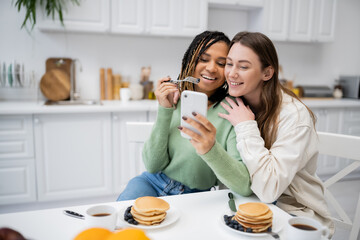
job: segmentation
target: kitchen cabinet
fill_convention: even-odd
[[[340,120],[340,116],[342,113],[341,109],[337,108],[333,109],[325,108],[316,108],[311,111],[316,115],[317,119],[316,126],[316,130],[326,132],[339,133]],[[339,170],[337,169],[341,169],[342,163],[337,157],[331,156],[326,156],[320,154],[318,159],[318,163],[317,174],[321,176],[321,177],[333,174]]]
[[[341,132],[344,134],[359,136],[360,136],[360,109],[356,108],[352,108],[344,110],[342,122],[343,123],[342,126]]]
[[[194,36],[207,28],[207,0],[126,0],[106,0],[85,0],[80,2],[80,6],[74,6],[68,2],[68,11],[64,12],[64,28],[58,19],[54,21],[43,13],[40,18],[38,24],[39,30],[50,31],[101,32],[105,32],[127,34],[152,35],[183,36]]]
[[[290,1],[286,0],[269,0],[266,1],[264,17],[265,24],[265,34],[273,40],[285,40],[287,39],[289,24],[289,17]]]
[[[36,200],[35,162],[34,157],[33,130],[32,115],[8,115],[4,116],[0,116],[0,204],[7,204],[32,202]]]
[[[67,9],[63,11],[63,18],[64,26],[61,25],[59,18],[53,20],[51,16],[46,16],[45,10],[42,11],[38,20],[37,25],[40,30],[45,31],[63,31],[86,32],[105,32],[109,31],[110,27],[109,8],[110,10],[110,0],[81,0],[79,6],[68,1],[67,4]]]
[[[313,113],[317,116],[316,130],[319,131],[337,133],[360,136],[360,108],[342,108],[312,108]],[[335,173],[340,169],[342,169],[349,164],[352,160],[347,160],[332,156],[319,155],[318,162],[318,168],[317,173],[321,176],[325,176],[331,175]],[[351,174],[358,174],[360,170],[356,170]]]
[[[206,29],[207,25],[207,0],[185,0],[181,1],[173,0],[134,0],[112,0],[112,6],[111,15],[112,19],[111,28],[111,33],[140,34],[158,35],[181,36],[193,36]]]
[[[70,113],[68,114],[38,114],[34,115],[34,130],[35,142],[38,201],[44,201],[68,199],[83,198],[108,195],[112,193],[112,176],[111,131],[111,113]]]
[[[115,33],[121,33],[140,34],[144,32],[146,28],[145,25],[146,0],[112,0],[111,5],[112,3],[111,14],[111,31]]]
[[[336,6],[336,0],[269,0],[265,2],[263,19],[257,19],[254,21],[262,21],[260,29],[257,29],[268,35],[273,41],[296,41],[305,42],[316,41],[320,42],[331,41],[334,39],[334,34]]]

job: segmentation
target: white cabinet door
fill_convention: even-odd
[[[44,11],[42,13],[37,24],[40,30],[45,30],[87,32],[107,32],[110,28],[110,19],[109,15],[110,11],[110,0],[83,0],[79,2],[79,6],[69,1],[64,1],[66,4],[66,9],[63,10],[63,16],[64,26],[61,25],[59,18],[53,20],[51,16],[47,17]]]
[[[360,136],[360,108],[354,108],[352,109],[345,109],[344,111],[344,115],[342,125],[341,133],[349,135]]]
[[[322,42],[326,41],[330,41],[334,39],[335,14],[336,10],[336,0],[269,0],[265,2],[264,11],[262,15],[263,19],[260,25],[264,29],[250,29],[264,32],[266,34],[273,40],[278,41],[294,41],[303,42],[318,41]],[[254,15],[258,18],[262,16]]]
[[[2,159],[7,160],[11,159],[28,158],[33,158],[34,154],[33,139],[33,132],[32,115],[6,115],[0,117],[0,162]]]
[[[17,160],[11,159],[13,160],[9,161],[1,160],[0,163],[0,204],[11,204],[32,202],[36,202],[36,189],[35,168],[33,159],[25,159]]]
[[[292,0],[291,9],[290,21],[289,36],[289,40],[298,41],[310,41],[312,38],[312,27],[314,23],[314,16],[315,0]]]
[[[202,0],[184,0],[179,2],[183,3],[182,4],[181,9],[182,9],[181,14],[178,19],[180,20],[180,24],[179,28],[182,36],[194,36],[198,34],[207,29],[208,10],[208,6],[206,1]]]
[[[332,41],[334,40],[335,23],[336,15],[336,0],[318,0],[318,2],[317,2],[319,11],[315,16],[315,23],[318,23],[315,25],[314,32],[314,39],[321,42]]]
[[[203,31],[207,28],[207,18],[208,8],[206,0],[184,0],[180,1],[176,0],[149,0],[147,24],[147,32],[153,35],[160,35],[183,36],[193,36]]]
[[[315,108],[317,109],[312,109],[313,113],[317,116],[316,130],[318,131],[327,132],[338,133],[341,122],[342,115],[341,114],[341,109],[337,108],[331,109],[333,108]],[[343,164],[337,157],[331,156],[319,155],[318,161],[317,174],[322,177],[336,173],[340,169],[342,168]]]
[[[150,33],[156,35],[172,35],[176,33],[175,18],[178,17],[179,11],[177,2],[178,4],[181,1],[171,0],[149,0],[149,4],[147,12],[147,24],[148,22],[147,31]]]
[[[287,39],[288,33],[289,24],[290,0],[269,0],[265,2],[265,19],[267,19],[266,23],[266,28],[265,32],[270,39],[274,40],[283,41]]]
[[[125,33],[140,34],[145,32],[145,12],[146,8],[145,4],[145,0],[112,0],[111,15],[112,22],[111,23],[111,32],[116,33]]]
[[[110,113],[85,113],[83,114],[47,114],[34,116],[35,147],[36,151],[36,164],[38,188],[38,200],[41,201],[82,198],[93,196],[102,196],[111,194],[112,190],[111,137],[111,126]]]
[[[147,121],[148,117],[146,112],[123,112],[119,113],[113,113],[113,132],[113,149],[114,173],[114,192],[118,194],[124,189],[128,181],[145,170],[144,166],[141,160],[140,161],[140,156],[136,156],[135,153],[141,152],[138,146],[129,144],[127,140],[126,126],[126,122],[142,122]]]
[[[32,202],[36,201],[36,187],[35,172],[34,155],[33,132],[32,115],[5,115],[0,117],[0,204],[10,204]]]

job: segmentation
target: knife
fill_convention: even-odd
[[[84,220],[85,218],[84,216],[76,212],[68,210],[64,210],[63,213],[68,216],[81,219]]]
[[[228,195],[229,199],[228,203],[229,207],[231,210],[231,211],[236,212],[237,212],[237,210],[235,204],[234,197],[231,191],[230,193],[229,191]]]

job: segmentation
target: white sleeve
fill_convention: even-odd
[[[274,202],[289,186],[297,172],[305,166],[307,162],[317,150],[317,146],[314,139],[314,129],[306,125],[295,126],[285,131],[279,131],[277,138],[269,151],[266,147],[255,120],[239,123],[235,128],[237,139],[237,147],[243,160],[247,167],[252,181],[251,188],[261,201],[269,203]],[[313,142],[314,147],[311,147]]]

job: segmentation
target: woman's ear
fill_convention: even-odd
[[[267,81],[271,79],[274,73],[274,68],[271,66],[269,66],[265,68],[263,72],[263,79],[261,80],[266,81]]]

